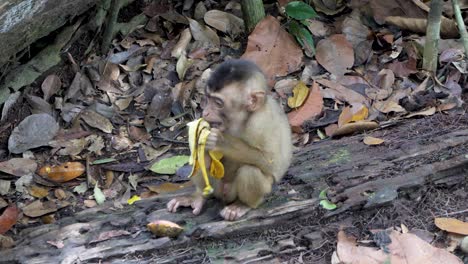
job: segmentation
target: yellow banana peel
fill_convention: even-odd
[[[192,121],[187,124],[188,128],[188,137],[189,145],[191,153],[189,161],[189,164],[192,165],[192,170],[189,177],[191,177],[201,168],[203,178],[205,182],[205,187],[203,191],[203,196],[208,196],[213,193],[213,189],[210,184],[205,162],[205,154],[206,142],[208,137],[210,133],[210,127],[209,123],[202,118]],[[208,152],[211,158],[210,171],[210,175],[215,178],[220,179],[224,176],[224,167],[220,160],[223,156],[222,152],[212,150]]]

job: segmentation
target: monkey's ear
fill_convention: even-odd
[[[265,102],[265,92],[263,91],[258,91],[250,93],[249,100],[248,98],[247,110],[251,112],[257,111],[258,109],[262,107]]]

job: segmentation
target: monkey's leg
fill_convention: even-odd
[[[259,168],[248,165],[244,165],[238,169],[235,179],[230,183],[225,183],[224,188],[228,188],[227,191],[232,196],[234,191],[237,195],[237,200],[223,209],[220,214],[226,220],[233,221],[240,218],[253,208],[256,208],[263,202],[265,195],[271,192],[273,181],[273,177],[263,174]]]

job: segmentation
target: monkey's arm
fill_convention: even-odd
[[[259,149],[249,145],[242,139],[225,134],[223,134],[217,143],[216,148],[223,153],[226,157],[238,161],[239,163],[248,164],[254,166],[258,168],[266,174],[272,174],[272,161],[267,158],[264,152]]]

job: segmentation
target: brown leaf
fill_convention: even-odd
[[[50,97],[60,90],[62,83],[60,79],[57,75],[53,74],[46,77],[41,86],[44,96],[43,94],[43,99],[47,101],[51,98]]]
[[[113,126],[111,122],[105,117],[91,110],[83,110],[81,114],[81,118],[90,126],[98,129],[106,133],[111,133],[113,128]]]
[[[1,171],[5,173],[17,176],[22,176],[33,173],[35,172],[37,168],[37,164],[34,160],[23,158],[12,158],[12,159],[2,162],[0,162],[0,171]]]
[[[366,136],[363,141],[365,143],[363,144],[370,145],[379,145],[385,142],[386,141],[382,139],[369,136]]]
[[[360,103],[355,103],[350,106],[348,106],[344,107],[342,112],[339,117],[338,123],[338,127],[342,127],[345,124],[352,122],[364,120],[368,117],[368,108],[364,105]]]
[[[217,34],[210,28],[201,24],[195,20],[188,18],[191,32],[194,39],[202,45],[200,46],[207,47],[213,47],[218,48],[220,45],[220,40]]]
[[[314,82],[311,89],[310,93],[306,100],[304,104],[296,110],[288,113],[289,122],[294,132],[302,131],[301,125],[307,120],[311,119],[321,114],[323,107],[323,98],[320,91],[318,84]]]
[[[40,187],[36,185],[34,185],[29,188],[29,192],[31,196],[41,199],[39,198],[43,198],[47,196],[49,191],[48,189]]]
[[[330,137],[333,136],[333,135],[336,131],[338,129],[338,125],[336,124],[331,124],[326,127],[325,128],[325,134]]]
[[[162,194],[175,192],[189,187],[192,186],[192,182],[190,181],[188,181],[182,184],[176,184],[168,182],[163,183],[159,185],[153,186],[150,185],[146,187],[151,191],[158,194]]]
[[[188,44],[189,44],[192,38],[192,35],[190,29],[186,28],[180,35],[180,37],[177,43],[173,49],[172,48],[171,56],[177,58],[177,59],[184,53],[182,52],[186,52]]]
[[[389,113],[391,112],[402,113],[406,112],[406,110],[396,102],[392,100],[388,99],[390,100],[382,101],[375,101],[373,105],[374,108],[383,113]]]
[[[15,206],[17,205],[13,205],[5,209],[5,210],[1,216],[0,214],[0,235],[1,235],[7,232],[12,227],[16,224],[19,213],[19,209]]]
[[[37,217],[57,211],[59,209],[66,207],[70,205],[70,203],[66,201],[50,201],[42,202],[39,200],[37,200],[21,209],[26,216],[33,217]]]
[[[353,237],[347,237],[343,230],[338,233],[338,240],[336,254],[337,262],[342,263],[389,263],[396,264],[419,263],[431,263],[462,264],[462,261],[454,255],[443,249],[437,248],[419,238],[415,235],[410,233],[399,233],[395,231],[391,231],[388,237],[390,244],[386,246],[386,251],[376,248],[358,245],[356,241]]]
[[[468,223],[459,220],[454,218],[435,218],[434,222],[437,227],[443,230],[448,232],[455,233],[463,235],[468,235]]]
[[[430,107],[430,108],[420,111],[412,113],[404,117],[406,118],[410,118],[416,116],[429,116],[434,115],[436,111],[436,107]]]
[[[0,249],[4,249],[11,248],[15,246],[15,242],[14,241],[11,237],[0,235]]]
[[[341,127],[340,127],[333,133],[332,137],[347,135],[349,134],[361,132],[374,129],[378,127],[379,126],[376,122],[370,121],[360,121],[358,122],[345,124]]]
[[[241,58],[250,60],[254,62],[260,67],[267,77],[267,81],[270,86],[274,86],[277,76],[285,76],[292,72],[297,71],[301,65],[303,57],[302,49],[298,46],[296,42],[288,32],[284,30],[278,20],[271,16],[266,16],[263,20],[258,23],[253,32],[249,36],[246,50]]]
[[[236,36],[244,32],[244,21],[236,16],[229,13],[217,10],[211,10],[206,12],[204,16],[204,20],[206,24],[222,32],[230,34],[232,36]]]
[[[367,100],[364,96],[359,93],[354,91],[339,84],[325,79],[318,79],[317,82],[322,85],[329,88],[322,91],[324,98],[336,99],[347,102],[351,104],[353,103],[357,103],[366,104]]]
[[[354,52],[351,44],[347,40],[345,36],[341,34],[337,34],[329,37],[325,39],[320,40],[317,45],[316,50],[316,59],[325,69],[339,78],[343,76],[354,63]]]
[[[43,166],[38,172],[39,175],[55,182],[60,182],[58,183],[69,181],[76,178],[80,176],[85,172],[85,168],[83,164],[79,162],[66,162],[60,165],[48,166]]]

